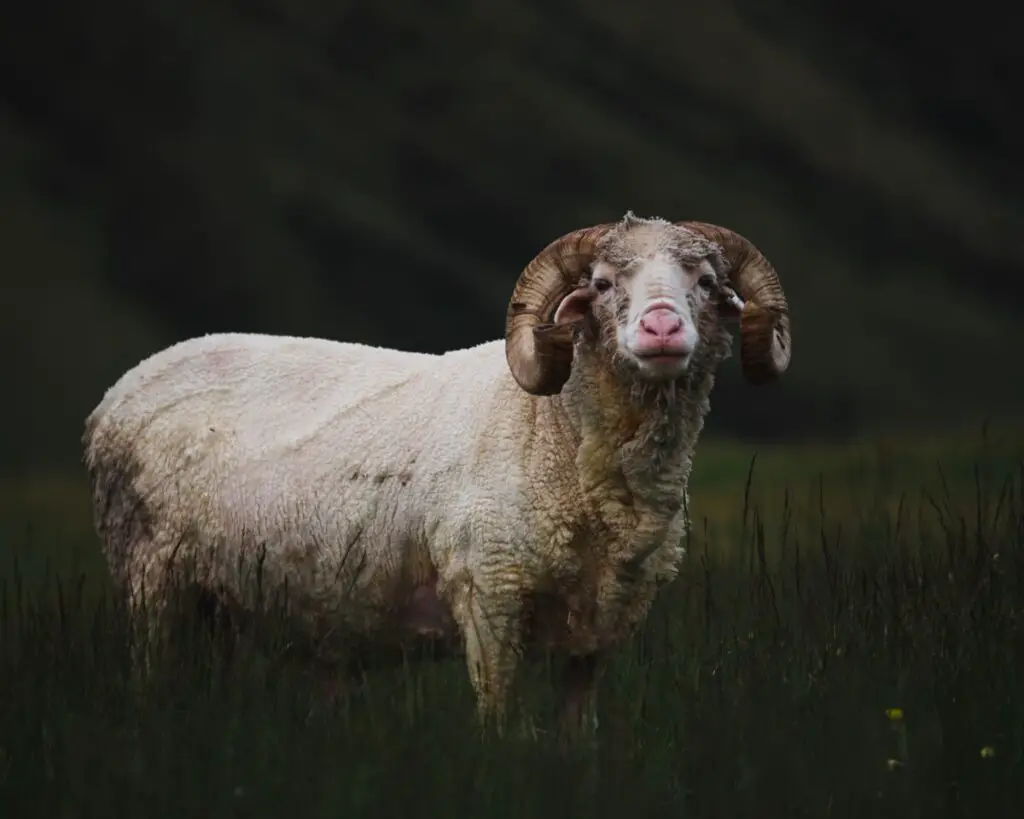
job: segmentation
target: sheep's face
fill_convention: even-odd
[[[717,337],[721,301],[722,262],[716,246],[682,229],[659,221],[636,220],[625,222],[603,242],[587,282],[563,300],[555,316],[556,323],[582,321],[584,337],[610,352],[614,361],[647,380],[662,381],[678,378],[689,369],[704,343]]]

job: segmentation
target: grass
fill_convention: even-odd
[[[603,687],[597,784],[580,759],[563,759],[548,740],[481,742],[475,733],[471,692],[459,662],[408,667],[374,676],[337,712],[317,708],[315,691],[301,673],[279,670],[256,647],[246,646],[234,675],[225,670],[215,644],[197,639],[186,656],[164,662],[143,697],[131,686],[124,623],[108,596],[81,484],[49,480],[7,492],[0,557],[0,798],[4,817],[96,815],[302,817],[623,815],[660,816],[1005,816],[1024,799],[1024,448],[1015,436],[761,451],[751,471],[751,449],[710,442],[697,456],[691,505],[695,524],[682,576],[659,599],[644,629],[616,658]],[[530,668],[524,681],[528,701],[549,705],[541,668]]]

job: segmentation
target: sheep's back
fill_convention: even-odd
[[[360,538],[370,560],[389,561],[403,548],[403,539],[422,539],[435,527],[451,483],[472,460],[472,453],[493,387],[508,381],[500,343],[434,356],[313,339],[230,334],[192,339],[156,354],[125,374],[108,392],[87,422],[86,459],[92,475],[96,521],[113,570],[123,572],[129,552],[141,543],[159,547],[200,532],[208,543],[218,540],[241,549],[260,543],[293,568],[331,570],[345,544]]]

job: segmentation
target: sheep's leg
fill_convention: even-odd
[[[493,728],[499,737],[504,733],[509,696],[517,669],[520,650],[522,599],[518,591],[503,590],[503,594],[488,593],[475,584],[462,591],[454,608],[464,639],[468,673],[476,695],[478,716],[482,729]]]
[[[560,738],[564,748],[594,742],[598,726],[597,709],[597,687],[603,667],[602,657],[595,652],[587,655],[569,657],[563,670],[561,686]]]
[[[160,630],[164,620],[163,607],[160,600],[133,601],[129,602],[129,614],[131,629],[131,666],[133,675],[139,684],[150,679],[154,670],[156,650],[161,636]]]
[[[519,739],[537,742],[544,729],[539,729],[535,717],[527,707],[521,692],[517,698],[517,706],[520,715],[518,725]]]
[[[154,670],[156,658],[166,627],[168,604],[163,574],[159,564],[150,563],[134,574],[124,588],[128,615],[132,630],[131,650],[133,671],[140,683],[150,678]]]
[[[173,667],[188,655],[194,644],[181,644],[186,635],[181,629],[182,625],[208,627],[212,624],[209,598],[189,573],[190,567],[180,565],[175,559],[178,550],[176,545],[157,548],[145,548],[131,572],[128,590],[128,607],[135,625],[134,632],[133,655],[141,679],[148,679],[158,667]]]

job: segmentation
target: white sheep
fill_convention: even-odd
[[[702,223],[637,218],[630,212],[619,222],[572,232],[549,245],[522,272],[510,298],[505,339],[436,356],[316,339],[221,333],[185,341],[150,357],[122,376],[88,418],[83,441],[93,489],[96,524],[113,575],[159,610],[172,556],[191,555],[197,584],[236,606],[253,605],[235,570],[240,560],[261,551],[263,588],[288,583],[290,602],[324,658],[339,659],[353,634],[378,645],[438,634],[463,648],[481,719],[501,729],[518,660],[526,649],[551,648],[569,656],[562,692],[562,728],[573,738],[593,731],[600,660],[643,620],[658,589],[675,576],[684,553],[688,475],[719,363],[731,354],[730,322],[739,316],[742,372],[755,385],[779,377],[791,361],[788,306],[773,267],[745,238],[725,229]]]

